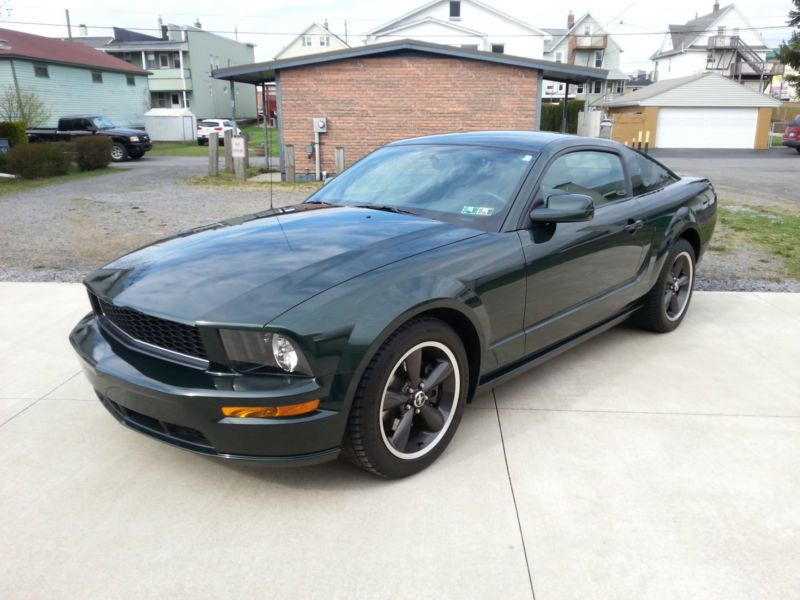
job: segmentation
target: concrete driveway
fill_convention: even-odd
[[[0,596],[5,599],[68,598],[524,598],[549,599],[582,598],[796,598],[800,587],[800,294],[697,293],[683,327],[669,335],[653,335],[622,326],[480,398],[468,410],[453,444],[433,467],[413,478],[394,482],[380,481],[341,462],[304,469],[272,470],[218,462],[176,450],[122,428],[102,408],[83,379],[65,336],[87,307],[86,295],[78,284],[0,283]]]

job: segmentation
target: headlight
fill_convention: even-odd
[[[130,138],[129,136],[129,141],[132,142],[138,142],[140,141],[138,136],[131,136]]]
[[[281,334],[259,331],[248,331],[221,329],[220,334],[227,355],[235,370],[245,373],[291,373],[308,376],[312,375],[309,364],[296,344],[287,337]]]

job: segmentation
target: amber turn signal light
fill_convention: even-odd
[[[246,418],[274,418],[300,415],[312,412],[318,409],[320,402],[318,399],[302,403],[284,406],[270,407],[222,407],[222,412],[225,417]]]

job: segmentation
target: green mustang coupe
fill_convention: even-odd
[[[648,157],[613,142],[547,133],[483,132],[410,139],[383,146],[330,181],[304,203],[220,222],[141,248],[92,273],[85,281],[93,312],[80,321],[69,337],[102,404],[125,426],[181,448],[217,457],[289,464],[310,464],[344,455],[357,465],[383,477],[403,477],[427,467],[445,450],[473,396],[631,317],[644,327],[662,333],[678,327],[690,305],[696,265],[712,235],[716,219],[716,195],[708,179],[678,176]]]

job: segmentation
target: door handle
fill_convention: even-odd
[[[629,219],[627,223],[624,227],[625,231],[630,233],[634,233],[643,227],[644,224],[642,220],[637,220]]]

